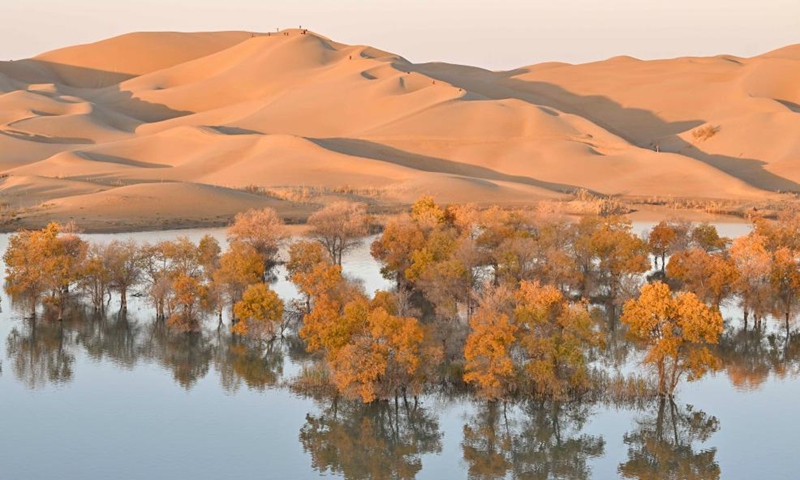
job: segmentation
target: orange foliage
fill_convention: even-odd
[[[629,327],[631,336],[647,345],[649,350],[643,362],[656,366],[659,383],[659,393],[664,396],[672,396],[682,376],[686,375],[689,381],[699,379],[707,372],[719,369],[722,364],[707,346],[717,343],[723,331],[723,320],[719,312],[710,309],[691,292],[683,292],[673,295],[668,286],[660,282],[642,286],[640,297],[625,304],[621,321]]]

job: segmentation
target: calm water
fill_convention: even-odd
[[[665,478],[647,473],[647,458],[641,456],[641,445],[652,441],[660,427],[667,441],[660,453],[701,478],[748,479],[797,479],[800,464],[794,440],[800,421],[800,381],[791,372],[798,366],[795,342],[785,345],[777,333],[778,346],[768,352],[758,347],[729,355],[737,375],[720,374],[681,387],[676,408],[655,403],[639,409],[598,406],[516,406],[504,412],[478,402],[443,395],[424,397],[417,413],[396,413],[388,407],[316,401],[296,395],[279,384],[296,374],[303,352],[288,343],[273,351],[256,353],[212,333],[195,340],[168,335],[150,321],[148,308],[138,299],[133,300],[127,320],[65,322],[63,328],[41,324],[34,330],[14,312],[7,297],[3,295],[0,322],[0,480],[71,479],[307,479],[320,477],[449,479],[454,478],[516,478],[613,479],[639,468],[639,478]],[[365,245],[346,259],[345,271],[362,280],[368,291],[387,287]],[[197,240],[205,231],[131,234],[144,241],[186,235]],[[281,272],[274,288],[287,299],[295,293]],[[731,236],[747,232],[744,225],[723,225],[720,232]],[[738,312],[731,308],[725,317],[736,324]],[[5,251],[7,236],[0,236],[0,251]],[[112,236],[90,235],[94,239],[107,239]],[[637,224],[639,231],[651,225]]]

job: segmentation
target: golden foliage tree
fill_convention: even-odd
[[[259,283],[263,279],[264,271],[263,259],[254,248],[249,245],[239,242],[231,244],[230,249],[221,256],[219,268],[213,273],[214,281],[224,292],[231,309],[238,302],[249,285]],[[235,313],[232,309],[232,315],[235,319]]]
[[[629,332],[633,338],[644,343],[648,348],[644,363],[654,366],[657,372],[659,395],[672,397],[681,378],[685,375],[689,381],[697,380],[709,371],[717,370],[720,366],[720,361],[708,347],[717,343],[723,331],[723,321],[719,312],[711,309],[690,292],[681,292],[674,296],[666,284],[658,282],[643,286],[639,298],[627,302],[624,307],[621,321],[629,327]]]
[[[505,399],[515,392],[517,385],[517,378],[516,366],[512,354],[516,344],[518,328],[512,321],[514,300],[513,293],[509,288],[501,286],[484,294],[480,305],[475,314],[470,320],[470,333],[466,342],[464,354],[466,362],[465,367],[464,382],[476,385],[481,396],[491,400]]]
[[[31,314],[35,315],[37,305],[43,294],[47,294],[47,303],[58,309],[58,319],[62,318],[63,310],[70,286],[79,280],[80,269],[87,253],[88,245],[75,234],[62,234],[62,227],[56,223],[50,223],[43,230],[21,231],[9,237],[9,245],[3,257],[6,267],[6,293],[30,302]]]
[[[767,249],[767,237],[756,233],[751,233],[745,236],[737,238],[733,243],[730,249],[730,256],[739,273],[738,280],[735,287],[740,299],[744,314],[745,328],[747,325],[749,315],[752,314],[756,326],[760,326],[762,320],[770,310],[770,284],[771,256]]]
[[[471,331],[465,347],[466,371],[464,381],[475,384],[483,397],[495,400],[508,398],[512,394],[518,392],[540,398],[566,399],[583,393],[590,385],[587,357],[591,349],[601,344],[601,338],[585,302],[570,303],[556,287],[535,282],[524,281],[514,293],[502,286],[484,296],[476,314],[471,321]]]
[[[683,289],[694,293],[703,301],[710,304],[718,310],[724,300],[734,295],[736,286],[739,279],[739,272],[729,257],[719,254],[712,254],[701,248],[695,247],[690,249],[677,252],[670,258],[666,271],[668,278],[679,281]]]
[[[265,208],[260,210],[250,210],[237,214],[234,219],[234,223],[228,228],[227,234],[228,239],[231,244],[241,243],[252,247],[262,260],[264,274],[268,273],[276,264],[279,250],[288,235],[283,220],[274,209]]]
[[[138,282],[142,273],[141,264],[142,256],[138,245],[131,239],[123,241],[114,240],[109,243],[105,251],[105,261],[110,277],[111,288],[119,293],[121,307],[122,311],[127,309],[127,294],[130,288]]]
[[[308,235],[323,245],[330,256],[332,262],[338,265],[342,265],[342,258],[343,254],[359,245],[362,237],[366,236],[368,229],[368,218],[365,204],[344,201],[331,203],[308,217],[308,223],[312,228]]]
[[[286,265],[289,280],[294,284],[302,296],[301,300],[295,303],[295,307],[304,315],[310,313],[314,299],[322,294],[331,290],[341,281],[341,266],[334,266],[324,248],[320,243],[311,241],[298,241],[289,246],[289,259]]]
[[[650,230],[648,237],[648,246],[650,253],[654,256],[655,262],[655,267],[659,269],[659,259],[660,261],[660,268],[663,273],[666,261],[666,257],[670,252],[678,239],[678,232],[669,224],[665,221],[661,221]]]
[[[244,293],[241,300],[235,304],[234,309],[235,316],[239,321],[232,326],[231,331],[236,334],[258,339],[271,340],[282,333],[282,327],[284,309],[283,302],[276,293],[263,283],[258,283],[249,286]]]
[[[787,247],[780,247],[773,255],[769,278],[772,296],[774,303],[774,312],[777,317],[783,317],[787,336],[790,334],[790,320],[796,313],[799,307],[800,283],[800,259],[796,252]]]
[[[200,327],[198,316],[198,312],[200,304],[206,293],[205,286],[196,278],[184,272],[178,272],[172,280],[174,294],[171,299],[170,304],[170,309],[173,313],[168,320],[168,325],[175,330],[181,332],[191,332],[198,331]]]
[[[333,357],[331,363],[333,378],[340,392],[349,398],[359,398],[366,403],[376,400],[385,400],[393,397],[404,396],[408,393],[419,394],[423,383],[418,375],[422,362],[432,360],[425,350],[423,329],[415,318],[394,316],[381,307],[372,310],[367,314],[365,323],[360,331],[354,333],[346,344]]]
[[[516,296],[517,304],[514,312],[519,330],[519,343],[525,359],[523,367],[524,377],[528,383],[525,388],[534,395],[563,400],[588,388],[589,384],[587,355],[590,349],[601,345],[601,338],[595,327],[595,323],[591,316],[586,302],[572,303],[568,302],[557,288],[548,285],[544,287],[537,282],[523,282]]]
[[[382,263],[381,271],[384,277],[395,281],[399,290],[407,287],[407,272],[414,262],[413,253],[425,247],[425,236],[421,227],[409,216],[403,215],[389,220],[385,226],[382,234],[371,244],[371,252],[373,257]]]

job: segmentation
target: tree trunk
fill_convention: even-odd
[[[121,309],[123,310],[127,310],[127,287],[120,289]]]
[[[658,364],[657,369],[658,367],[659,383],[659,394],[662,398],[666,396],[666,374],[664,362],[662,359]]]
[[[785,316],[785,323],[787,338],[789,337],[790,333],[790,313],[788,309],[787,310]]]

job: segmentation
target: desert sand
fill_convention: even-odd
[[[134,33],[92,44],[69,47],[24,60],[0,63],[0,200],[16,219],[8,227],[72,219],[91,231],[224,224],[238,211],[267,205],[277,209],[290,221],[299,221],[324,202],[345,198],[365,201],[378,210],[406,205],[424,193],[444,202],[515,205],[570,201],[578,190],[630,200],[686,199],[753,205],[782,201],[800,190],[800,46],[789,47],[752,58],[725,56],[644,61],[624,56],[582,65],[548,63],[499,72],[445,63],[413,64],[400,56],[366,46],[345,45],[309,31],[287,30],[282,32]]]

